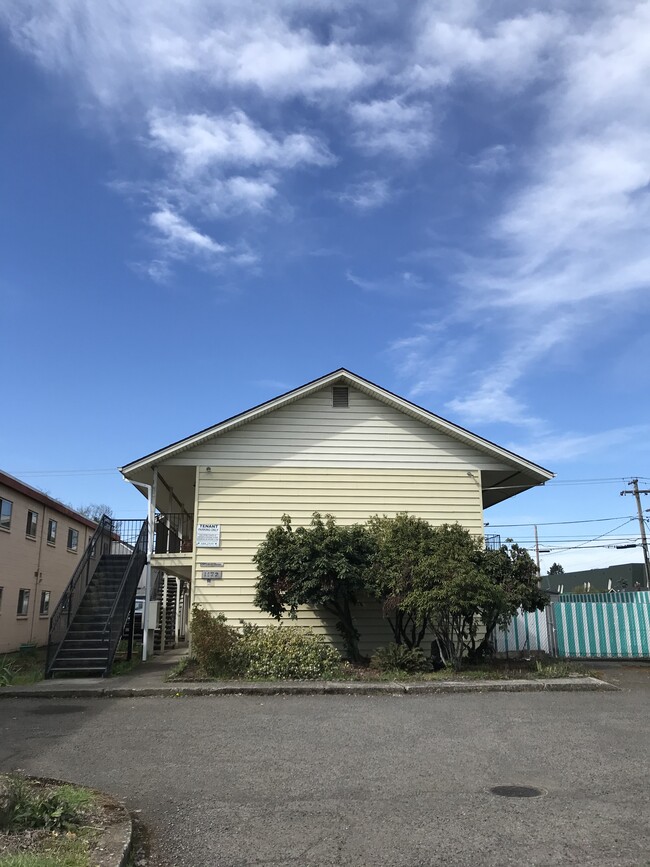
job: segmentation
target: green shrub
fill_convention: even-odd
[[[325,641],[323,637],[308,630],[292,627],[274,626],[262,627],[246,624],[241,639],[236,649],[239,670],[245,677],[264,679],[315,679],[332,677],[338,672],[341,662],[341,657],[337,650]]]
[[[35,829],[45,829],[51,831],[67,831],[79,827],[83,822],[87,812],[93,801],[91,792],[69,785],[63,785],[55,787],[42,787],[16,776],[6,778],[0,813],[0,826],[12,831]]]
[[[226,617],[222,614],[213,615],[195,605],[192,612],[191,628],[192,644],[192,653],[203,670],[208,674],[213,676],[235,674],[235,648],[241,637],[237,630],[226,623]]]
[[[400,671],[408,673],[415,673],[430,670],[431,666],[427,661],[422,651],[418,648],[410,649],[405,646],[393,643],[377,649],[371,659],[371,667],[382,672],[391,671]]]

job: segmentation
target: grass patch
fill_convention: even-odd
[[[86,789],[67,784],[58,784],[10,775],[0,779],[0,867],[90,867],[91,846],[98,832],[93,825],[97,818],[98,810],[95,795]]]
[[[185,674],[190,674],[192,670],[196,667],[196,660],[188,656],[183,656],[176,664],[165,677],[165,681],[181,680],[186,679]]]
[[[127,660],[128,646],[128,641],[122,640],[118,648],[111,670],[111,676],[117,676],[129,673],[142,663],[142,642],[134,642],[131,659]]]
[[[46,647],[41,647],[31,651],[10,653],[0,656],[0,687],[4,686],[27,685],[43,680],[45,667]]]
[[[79,836],[71,834],[60,837],[51,834],[34,842],[30,851],[15,852],[4,855],[0,854],[0,867],[90,867],[90,843],[86,836]]]

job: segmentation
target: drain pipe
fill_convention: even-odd
[[[148,495],[148,524],[147,555],[145,569],[145,601],[143,613],[143,637],[142,658],[145,662],[149,655],[150,603],[150,598],[152,583],[151,561],[154,547],[154,528],[157,481],[157,468],[154,466],[152,484],[141,482],[133,482],[125,477],[125,481],[147,489]]]

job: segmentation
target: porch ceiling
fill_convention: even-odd
[[[158,480],[156,502],[156,508],[163,513],[174,513],[185,512],[191,516],[194,511],[195,477],[195,467],[189,466],[160,465],[158,469]],[[133,473],[125,474],[126,478],[135,484],[139,482],[151,485],[153,477],[152,468],[147,467]],[[147,489],[140,489],[146,498],[147,494]]]
[[[540,480],[528,473],[504,466],[503,469],[482,471],[481,474],[483,507],[487,508],[531,488],[540,486]]]

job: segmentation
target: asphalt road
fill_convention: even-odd
[[[165,865],[270,865],[483,865],[650,865],[648,726],[650,714],[650,676],[647,669],[620,692],[411,696],[222,697],[67,700],[0,700],[0,766],[96,786],[119,797],[150,827],[158,861]],[[503,783],[535,786],[546,790],[544,797],[523,799],[498,798],[487,790]]]

